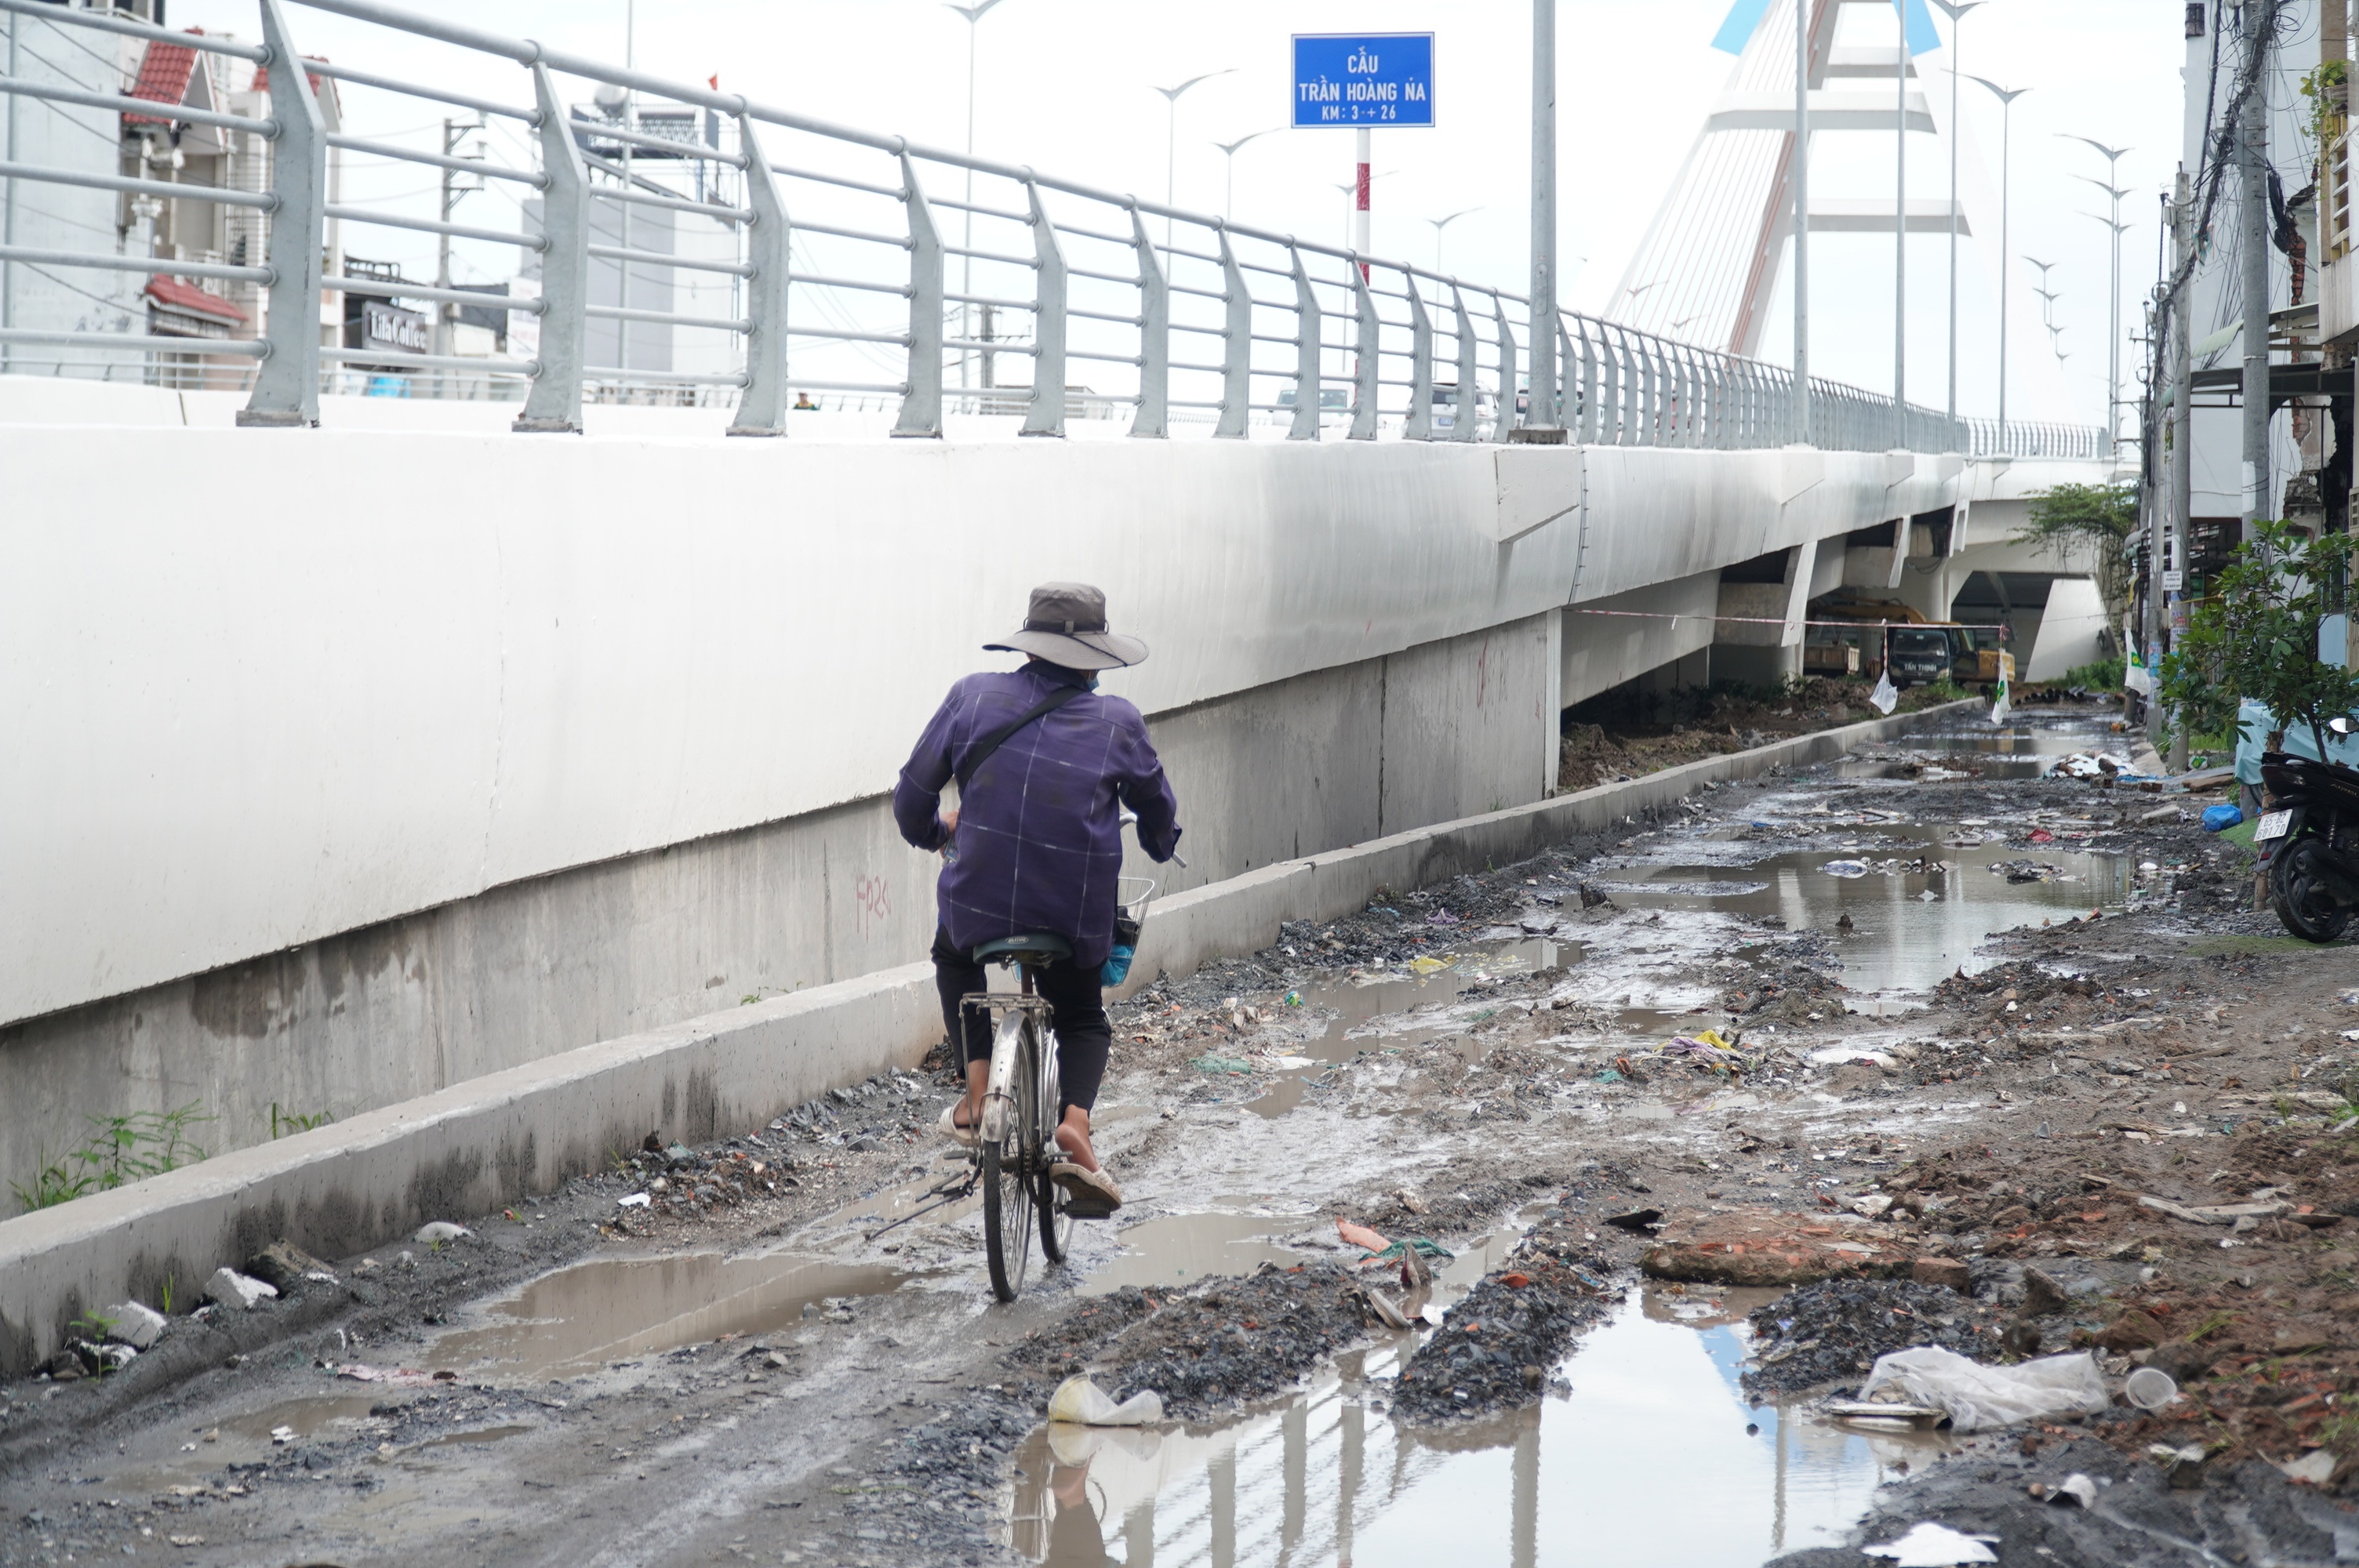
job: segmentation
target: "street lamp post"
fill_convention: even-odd
[[[1234,159],[1237,151],[1255,139],[1274,133],[1266,129],[1251,133],[1232,142],[1212,144],[1223,153],[1226,160],[1226,182],[1224,193],[1223,219],[1233,219],[1234,184]]]
[[[2003,114],[2002,152],[2002,228],[2000,241],[2000,324],[1999,345],[1998,439],[2002,454],[2007,448],[2006,416],[2008,333],[2009,268],[2006,265],[2010,254],[2011,109],[2013,102],[2030,90],[2008,89],[1980,76],[1972,78],[1995,96],[2001,103]]]
[[[2103,181],[2077,176],[2106,191],[2112,200],[2111,216],[2107,221],[2112,239],[2111,262],[2112,266],[2108,365],[2108,406],[2105,442],[2106,456],[2114,455],[2120,398],[2121,290],[2121,235],[2126,226],[2121,222],[2120,201],[2125,192],[2115,186],[2118,158],[2132,149],[2125,147],[2114,148],[2085,136],[2071,135],[2067,137],[2089,145],[2108,158],[2108,178]]]
[[[1204,81],[1233,72],[1235,68],[1225,68],[1220,70],[1204,73],[1172,87],[1154,87],[1167,101],[1167,188],[1165,206],[1169,208],[1176,204],[1176,110],[1179,100],[1186,92]],[[1173,222],[1167,214],[1166,250],[1170,250],[1173,241]]]
[[[1456,211],[1443,218],[1423,220],[1436,229],[1435,257],[1435,272],[1442,272],[1442,245],[1443,232],[1450,224],[1463,217],[1484,210],[1479,207]]]
[[[974,150],[976,67],[978,24],[1001,0],[976,0],[972,4],[958,4],[953,0],[945,0],[946,6],[962,16],[969,24],[970,35],[967,87],[965,152],[971,160]],[[973,171],[970,166],[964,175],[964,210],[962,213],[962,250],[973,251]],[[961,294],[972,295],[972,254],[961,255]],[[960,338],[972,341],[970,303],[962,299],[960,305]],[[969,385],[970,351],[962,349],[958,360],[961,388]]]
[[[1810,441],[1809,344],[1809,172],[1810,155],[1809,119],[1810,6],[1809,0],[1795,0],[1796,31],[1795,135],[1793,213],[1795,293],[1794,298],[1793,398],[1794,440],[1806,446]]]
[[[1952,85],[1952,99],[1949,135],[1951,152],[1949,188],[1948,346],[1948,418],[1954,427],[1958,415],[1957,387],[1958,329],[1958,201],[1959,95],[1962,24],[1965,16],[1985,0],[1933,0],[1952,22],[1950,72]]]
[[[1558,319],[1556,259],[1557,228],[1556,0],[1532,0],[1532,150],[1530,174],[1529,394],[1524,427],[1512,434],[1516,438],[1559,444],[1566,439],[1558,408],[1557,345]],[[1502,420],[1511,417],[1515,388],[1502,385]]]

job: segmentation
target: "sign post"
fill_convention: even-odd
[[[1372,131],[1375,126],[1429,128],[1434,125],[1432,91],[1433,38],[1431,34],[1386,34],[1298,35],[1293,38],[1293,88],[1292,125],[1296,128],[1353,128],[1356,132],[1356,168],[1353,247],[1364,258],[1360,264],[1364,277],[1370,241]]]

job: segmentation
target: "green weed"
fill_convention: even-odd
[[[308,1116],[283,1112],[275,1100],[270,1106],[271,1135],[273,1141],[283,1136],[311,1130],[333,1121],[332,1113],[324,1111]]]
[[[189,1139],[191,1127],[218,1119],[193,1103],[169,1111],[88,1117],[93,1134],[85,1144],[53,1162],[45,1159],[31,1186],[11,1183],[12,1192],[27,1212],[70,1201],[95,1191],[104,1191],[206,1159],[206,1151]]]

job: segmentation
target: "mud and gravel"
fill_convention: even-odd
[[[1946,1286],[1912,1281],[1840,1279],[1804,1283],[1748,1314],[1756,1349],[1743,1383],[1748,1396],[1759,1398],[1857,1381],[1881,1355],[1918,1346],[1939,1346],[1984,1361],[2002,1357],[2006,1314]]]
[[[1586,1223],[1566,1206],[1557,1206],[1523,1235],[1505,1261],[1449,1308],[1437,1330],[1419,1347],[1395,1382],[1394,1411],[1408,1421],[1429,1423],[1475,1419],[1539,1399],[1554,1368],[1580,1332],[1602,1319],[1623,1293],[1609,1281],[1614,1265],[1603,1252],[1583,1244]]]
[[[1209,1422],[1293,1390],[1337,1356],[1389,1342],[1335,1218],[1484,1256],[1437,1295],[1403,1379],[1367,1379],[1372,1410],[1443,1431],[1547,1398],[1647,1243],[1603,1220],[1633,1209],[1837,1214],[1903,1253],[1967,1271],[1964,1292],[1897,1281],[1803,1287],[1755,1315],[1760,1390],[1852,1389],[1875,1349],[1944,1342],[1989,1359],[2088,1346],[2114,1380],[2142,1362],[2172,1371],[2185,1397],[2162,1410],[1988,1436],[1882,1492],[1858,1539],[1886,1541],[1919,1518],[2000,1534],[2006,1563],[2324,1562],[2359,1531],[2359,979],[2347,946],[2310,949],[2251,911],[2248,859],[2195,825],[2210,797],[1998,775],[1985,756],[1900,741],[1834,768],[1726,788],[1492,873],[1386,893],[1345,921],[1288,926],[1266,952],[1160,980],[1121,1007],[1101,1146],[1134,1202],[1009,1308],[988,1304],[973,1217],[957,1210],[873,1238],[874,1221],[941,1173],[928,1127],[951,1090],[938,1076],[897,1074],[780,1112],[757,1138],[621,1151],[541,1201],[461,1220],[473,1236],[328,1260],[336,1279],[234,1320],[177,1303],[163,1342],[121,1372],[0,1388],[0,1564],[160,1552],[202,1565],[275,1561],[1006,1563],[1006,1482],[1056,1382],[1087,1369],[1113,1394],[1154,1386],[1178,1418]],[[546,1377],[447,1362],[447,1349],[522,1281],[571,1262],[763,1252],[871,1271],[873,1281],[749,1328],[690,1301],[673,1328]],[[2016,886],[1989,864],[2060,865],[2082,852],[2124,857],[2128,888],[2095,918],[2039,870],[2021,888],[2052,894],[2047,914],[1980,945],[1976,965],[1873,1016],[1848,980],[1940,874]],[[1650,863],[1744,868],[1777,854],[1866,861],[1856,931],[1809,898],[1770,914],[1622,891]],[[1195,1216],[1258,1238],[1163,1258],[1153,1227]],[[2075,1468],[2112,1482],[2087,1516],[2029,1497]],[[2172,1492],[2149,1449],[2204,1447],[2201,1487]],[[454,1374],[414,1388],[364,1384],[338,1375],[353,1365]],[[1156,1284],[1076,1288],[1143,1251]],[[1662,1048],[1712,1028],[1735,1061]],[[1375,1015],[1347,1004],[1368,985],[1399,988]],[[1855,1549],[1788,1560],[1858,1564]],[[1545,941],[1550,961],[1502,956]]]

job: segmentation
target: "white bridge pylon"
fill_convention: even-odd
[[[1894,134],[1898,109],[1896,70],[1908,73],[1907,130],[1935,137],[1939,159],[1910,158],[1917,176],[1906,210],[1909,233],[1948,233],[1951,219],[1948,177],[1953,44],[1946,40],[1912,61],[1902,48],[1894,0],[1768,0],[1669,191],[1602,315],[1689,341],[1756,357],[1791,246],[1795,168],[1796,4],[1810,4],[1809,126],[1811,138],[1827,132]],[[1897,214],[1896,199],[1827,198],[1812,178],[1810,222],[1811,233],[1895,233]],[[1968,137],[1958,147],[1958,232],[1995,237],[2001,229],[1997,193]],[[1896,18],[1887,45],[1835,47],[1838,17],[1847,7],[1864,7]],[[1914,273],[1912,282],[1946,287],[1946,275]],[[1740,0],[1732,25],[1754,6]]]

